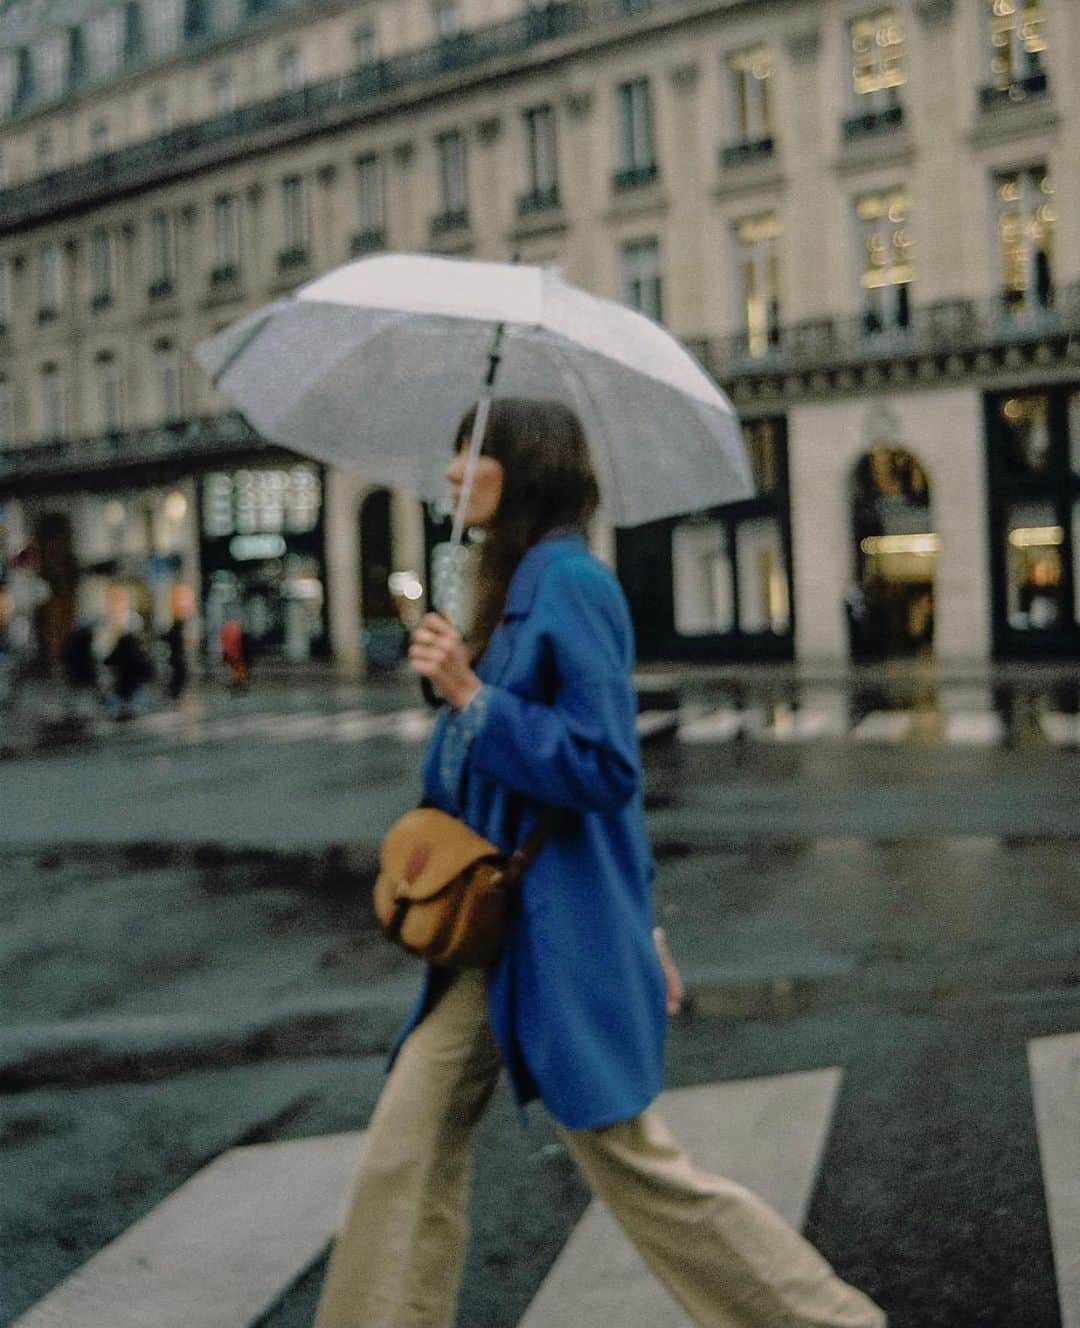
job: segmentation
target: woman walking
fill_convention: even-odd
[[[696,1171],[650,1105],[661,1090],[667,1005],[676,1001],[653,937],[652,860],[645,828],[632,675],[632,627],[616,578],[588,552],[584,531],[600,500],[581,427],[573,412],[553,401],[493,401],[465,521],[484,530],[474,621],[466,642],[440,615],[428,614],[414,633],[409,663],[444,702],[423,766],[424,798],[509,852],[543,822],[553,833],[523,879],[519,907],[501,956],[489,972],[429,970],[420,999],[395,1048],[390,1075],[370,1123],[350,1212],[333,1251],[315,1328],[451,1328],[465,1250],[470,1138],[505,1066],[519,1102],[540,1098],[594,1193],[606,1203],[653,1272],[701,1328],[883,1328],[885,1317],[872,1301],[840,1280],[820,1255],[766,1205],[737,1184]],[[473,413],[463,419],[447,478],[459,498]]]

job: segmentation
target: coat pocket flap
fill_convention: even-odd
[[[434,808],[420,808],[407,813],[393,825],[383,841],[380,858],[380,875],[391,884],[396,897],[419,901],[432,898],[469,867],[479,861],[499,861],[503,856],[498,848],[457,819]]]

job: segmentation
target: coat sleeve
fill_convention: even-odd
[[[544,576],[528,618],[537,651],[549,659],[555,682],[552,704],[528,700],[504,688],[486,685],[481,724],[471,740],[471,768],[535,800],[550,806],[612,812],[628,802],[640,785],[640,763],[636,730],[636,700],[632,683],[633,646],[629,614],[620,588],[607,569],[586,556],[557,562]]]

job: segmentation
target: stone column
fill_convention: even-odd
[[[912,83],[904,100],[905,116],[914,120],[910,131],[919,143],[921,169],[917,175],[920,193],[912,199],[912,228],[917,239],[915,253],[916,276],[921,289],[943,299],[964,297],[967,293],[965,279],[965,248],[970,248],[969,229],[956,224],[956,218],[965,214],[980,216],[980,209],[965,207],[962,195],[964,181],[958,173],[956,143],[951,133],[935,132],[935,126],[967,123],[976,91],[969,80],[961,80],[962,86],[958,91],[954,55],[953,0],[916,0],[915,9],[920,23],[913,35],[918,38],[917,59],[912,61]],[[959,90],[964,104],[956,104]]]
[[[827,262],[822,261],[821,236],[831,233],[827,209],[836,188],[834,180],[822,181],[823,156],[827,161],[838,130],[837,124],[822,122],[832,82],[820,66],[821,32],[815,24],[790,32],[783,46],[789,64],[788,79],[776,79],[777,156],[787,182],[786,196],[780,214],[784,229],[781,245],[781,322],[786,324],[834,313],[835,290]]]
[[[338,671],[346,677],[363,677],[364,665],[361,631],[358,532],[358,511],[360,484],[353,473],[328,466],[325,473],[324,508],[327,610],[332,658]]]

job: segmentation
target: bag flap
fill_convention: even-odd
[[[434,808],[420,808],[407,813],[394,823],[383,842],[381,850],[381,871],[395,884],[395,894],[418,902],[432,897],[475,862],[502,857],[499,849],[459,820]]]

